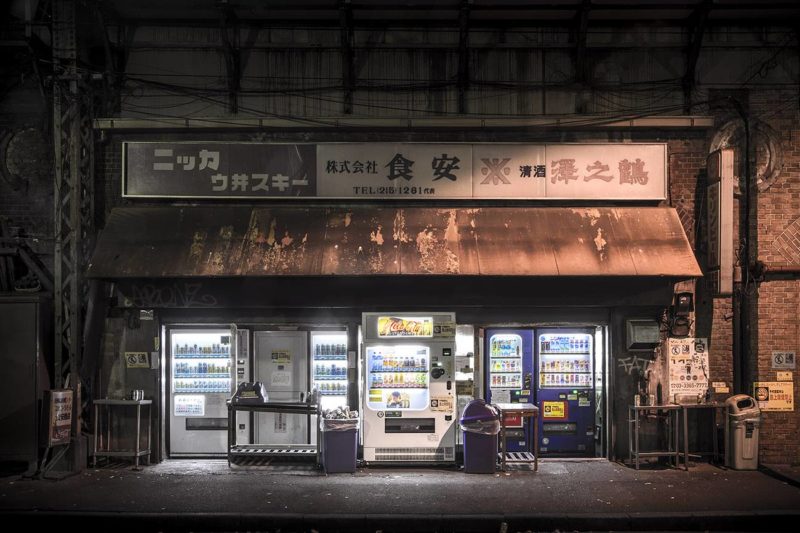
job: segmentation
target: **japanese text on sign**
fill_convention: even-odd
[[[380,143],[295,144],[190,142],[184,143],[155,143],[125,142],[124,147],[124,197],[234,198],[322,197],[333,198],[465,198],[664,199],[666,191],[666,146],[662,144],[470,144]]]
[[[794,411],[793,390],[793,381],[787,381],[785,382],[756,382],[753,384],[754,390],[754,395],[759,407],[763,411]]]

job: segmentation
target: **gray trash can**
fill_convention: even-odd
[[[500,429],[498,414],[496,410],[482,399],[476,399],[467,404],[459,421],[463,434],[464,472],[469,473],[495,473],[498,450],[497,435]]]
[[[759,440],[760,411],[754,398],[747,395],[735,395],[725,401],[726,411],[725,438],[726,446],[725,465],[736,470],[755,470],[758,466]]]

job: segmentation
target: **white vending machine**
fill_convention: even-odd
[[[235,385],[235,372],[238,365],[233,361],[237,350],[232,343],[233,333],[231,328],[222,329],[191,327],[171,327],[168,331],[168,353],[170,362],[168,378],[169,454],[174,457],[208,456],[223,455],[227,453],[227,431],[228,415],[226,402],[232,395]]]
[[[362,317],[364,380],[363,433],[363,454],[365,462],[424,463],[451,463],[455,461],[455,438],[456,398],[454,368],[455,336],[455,313],[364,313]]]
[[[304,402],[310,390],[308,376],[308,334],[304,331],[254,331],[254,381],[259,381],[263,383],[267,393],[269,402]],[[314,433],[308,415],[266,412],[257,412],[254,418],[254,442],[273,444],[297,444],[310,443]]]

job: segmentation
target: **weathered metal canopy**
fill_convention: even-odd
[[[573,208],[558,207],[508,208],[498,207],[460,208],[355,206],[349,207],[276,207],[204,206],[200,207],[146,207],[114,209],[99,239],[89,270],[89,277],[110,279],[121,278],[406,275],[517,276],[666,276],[684,278],[702,275],[674,208],[659,207]]]

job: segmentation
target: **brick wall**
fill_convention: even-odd
[[[758,168],[763,173],[768,157],[776,158],[780,163],[778,176],[758,193],[757,203],[758,215],[752,225],[757,228],[758,258],[767,265],[792,265],[800,268],[800,153],[797,98],[797,90],[780,91],[752,91],[750,101],[751,112],[769,126],[757,134]],[[772,351],[789,351],[800,352],[800,282],[795,278],[768,276],[757,287],[757,324],[752,366],[753,372],[752,381],[776,381],[776,370],[772,369]],[[760,460],[765,463],[800,464],[800,416],[797,408],[798,384],[797,371],[793,370],[795,405],[794,412],[767,412],[762,415]],[[780,150],[774,154],[764,148],[770,146],[767,140]]]

